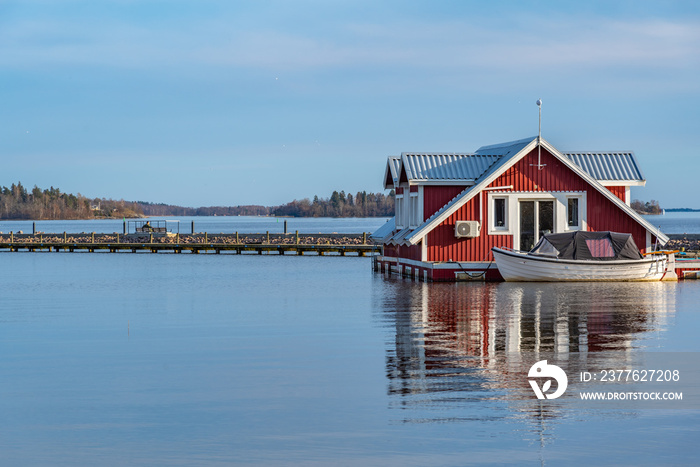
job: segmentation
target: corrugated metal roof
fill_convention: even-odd
[[[390,218],[387,222],[379,228],[372,234],[371,234],[370,238],[380,241],[380,242],[385,243],[391,235],[395,229],[395,217]]]
[[[488,155],[511,156],[518,153],[526,146],[533,141],[536,137],[531,137],[515,141],[484,146],[478,149],[475,154],[480,155]]]
[[[399,176],[401,167],[401,157],[399,156],[390,156],[389,161],[392,173],[392,178],[396,179],[397,180]]]
[[[566,157],[580,167],[588,174],[599,181],[641,181],[645,180],[634,154],[630,152],[596,153],[588,152],[572,152],[568,153],[564,153]]]
[[[437,154],[403,153],[402,160],[404,169],[409,180],[475,180],[498,160],[500,156],[467,154]]]
[[[400,176],[401,170],[405,170],[407,179],[413,181],[443,181],[458,180],[477,181],[482,177],[495,170],[537,138],[533,137],[516,141],[481,147],[474,153],[441,154],[437,153],[402,153],[402,157],[390,156],[389,163],[394,181]],[[589,175],[600,182],[618,181],[623,182],[643,182],[645,179],[633,152],[567,152],[565,156]]]

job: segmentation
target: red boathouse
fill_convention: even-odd
[[[484,279],[501,280],[491,252],[491,247],[506,247],[529,251],[543,234],[576,230],[630,232],[643,253],[652,250],[656,244],[665,244],[669,238],[630,208],[630,186],[644,186],[645,181],[633,152],[561,152],[542,138],[535,137],[517,141],[483,147],[470,154],[405,153],[388,158],[384,180],[384,189],[394,189],[396,194],[395,216],[372,235],[384,247],[375,264],[379,270],[394,272],[423,280],[446,281]]]

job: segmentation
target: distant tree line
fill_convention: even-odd
[[[307,198],[300,201],[296,200],[281,206],[272,207],[256,205],[230,206],[216,206],[192,208],[166,204],[137,201],[133,202],[101,198],[88,198],[83,196],[63,193],[57,188],[42,189],[36,186],[30,191],[19,182],[8,187],[0,187],[0,219],[35,219],[39,220],[64,219],[123,218],[169,216],[282,216],[305,217],[389,217],[394,215],[394,194],[393,189],[390,194],[359,192],[354,196],[343,191],[334,191],[330,198],[320,198],[315,195],[312,201]]]
[[[137,217],[143,214],[137,204],[122,200],[118,201],[97,198],[91,199],[83,196],[63,193],[57,188],[42,189],[35,185],[30,192],[19,182],[8,187],[4,186],[0,187],[0,219],[85,219],[107,217]]]
[[[632,201],[631,206],[637,213],[644,214],[661,214],[663,211],[659,204],[658,200],[652,200],[647,202],[643,202],[636,199]]]
[[[321,199],[316,195],[311,201],[307,198],[300,200],[296,200],[273,209],[272,214],[276,216],[311,217],[389,217],[394,215],[394,190],[387,196],[381,193],[369,193],[365,191],[359,192],[354,196],[343,191],[334,191],[330,198]]]
[[[160,203],[159,204],[140,201],[137,203],[140,207],[144,215],[151,217],[158,216],[251,216],[270,216],[272,208],[258,205],[230,206],[216,206],[192,208]]]

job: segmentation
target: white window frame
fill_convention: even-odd
[[[397,229],[401,229],[405,228],[403,220],[404,216],[404,208],[403,204],[404,196],[403,194],[396,194],[395,197],[395,221]]]
[[[586,229],[586,191],[581,192],[496,192],[488,193],[488,202],[487,222],[489,235],[513,235],[514,244],[519,244],[519,227],[520,223],[519,201],[534,201],[539,200],[543,201],[554,200],[554,221],[555,233]],[[495,226],[495,198],[506,198],[506,225],[502,227]],[[578,226],[568,226],[568,198],[575,198],[579,200]]]
[[[566,231],[573,231],[582,230],[583,218],[582,212],[583,202],[583,194],[577,194],[575,195],[567,195],[564,206],[565,214]],[[577,225],[568,225],[569,213],[569,200],[574,199],[578,201],[577,205],[578,214]]]
[[[495,195],[489,197],[489,201],[490,211],[491,212],[489,230],[495,232],[507,232],[510,230],[509,203],[509,196],[505,195]],[[500,226],[496,225],[496,204],[497,200],[502,200],[504,203],[504,225]]]
[[[409,228],[415,228],[419,226],[422,220],[420,219],[419,212],[419,192],[410,192],[409,197],[409,204],[408,208],[409,212]]]

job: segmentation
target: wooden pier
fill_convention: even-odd
[[[206,233],[160,236],[154,233],[143,235],[104,234],[49,234],[45,233],[27,234],[0,234],[0,251],[21,252],[105,252],[116,253],[120,252],[181,253],[245,254],[308,255],[367,256],[381,253],[381,246],[367,242],[367,234],[297,234],[212,234]]]

